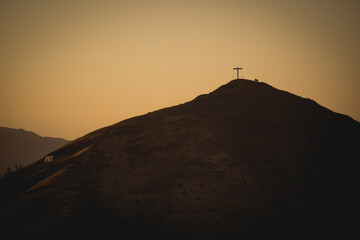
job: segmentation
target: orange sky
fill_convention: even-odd
[[[65,0],[17,0],[0,0],[0,126],[26,129],[44,136],[61,137],[72,140],[98,128],[113,124],[127,118],[191,100],[200,94],[207,93],[231,80],[237,74],[231,69],[236,66],[243,67],[242,77],[252,79],[257,78],[273,86],[316,101],[327,108],[350,116],[360,122],[360,2],[356,0],[242,0],[165,1]]]

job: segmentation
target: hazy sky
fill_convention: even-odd
[[[350,116],[360,122],[360,1],[356,0],[201,0],[164,1],[150,0],[139,1],[135,0],[118,1],[94,0],[0,0],[0,126],[31,130],[43,136],[62,137],[71,140],[97,129],[120,121],[127,118],[191,100],[200,94],[207,93],[231,80],[237,74],[231,69],[236,66],[243,67],[242,77],[252,79],[257,78],[275,87],[311,99],[330,109]]]

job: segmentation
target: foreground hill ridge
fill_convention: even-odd
[[[45,162],[43,158],[30,166],[13,173],[0,181],[0,191],[5,193],[0,209],[4,226],[13,234],[12,229],[21,229],[15,237],[23,234],[46,238],[50,232],[57,231],[59,238],[71,234],[78,237],[106,235],[109,239],[123,237],[135,239],[152,238],[156,239],[213,238],[242,238],[246,239],[283,238],[304,238],[324,236],[324,231],[332,236],[351,232],[350,218],[356,215],[358,197],[355,190],[359,181],[356,171],[359,167],[360,145],[359,136],[360,124],[349,117],[335,113],[319,105],[315,102],[272,87],[268,84],[241,79],[231,81],[208,94],[199,96],[189,102],[128,119],[90,133],[49,154],[54,157],[52,162]]]
[[[350,116],[343,114],[335,112],[319,104],[315,100],[308,98],[304,98],[294,94],[287,91],[278,89],[264,82],[256,82],[251,80],[245,79],[235,79],[223,85],[207,94],[202,94],[187,102],[172,106],[166,107],[144,114],[143,114],[126,119],[123,120],[118,123],[96,130],[87,134],[80,138],[75,140],[76,141],[83,138],[83,137],[88,136],[95,132],[115,126],[131,119],[145,116],[149,114],[155,114],[159,112],[165,111],[185,104],[189,104],[194,101],[205,98],[210,97],[214,95],[223,93],[228,91],[240,83],[245,83],[249,84],[253,87],[257,85],[257,87],[265,89],[272,91],[273,90],[279,91],[279,93],[286,94],[290,96],[295,97],[302,100],[307,101],[312,104],[316,104],[319,107],[336,114],[349,118],[354,121],[356,121]]]

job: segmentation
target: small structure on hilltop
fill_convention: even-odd
[[[255,82],[258,82],[258,79],[254,79]]]
[[[242,68],[236,67],[237,68],[233,68],[233,70],[237,70],[237,79],[239,79],[239,70],[242,70]]]
[[[47,156],[44,158],[44,162],[49,163],[53,161],[53,156]]]

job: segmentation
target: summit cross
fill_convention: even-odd
[[[239,79],[239,70],[242,70],[242,68],[236,67],[237,68],[233,68],[233,70],[237,70],[237,79]]]

